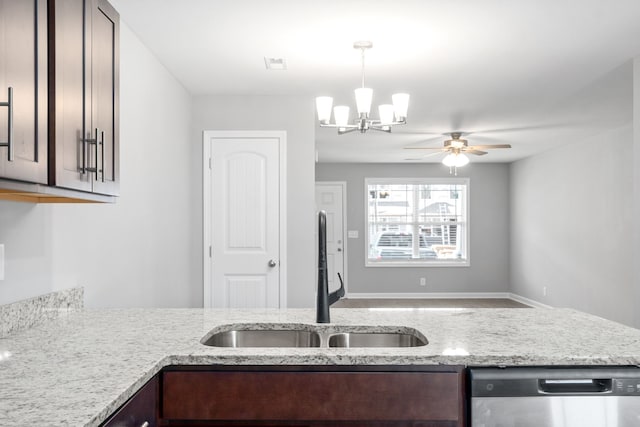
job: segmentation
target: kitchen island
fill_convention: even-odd
[[[0,425],[5,426],[45,425],[50,426],[98,426],[160,370],[168,366],[203,365],[403,365],[522,366],[562,365],[640,365],[640,330],[570,309],[333,309],[331,326],[368,325],[392,329],[399,327],[414,328],[427,338],[428,346],[393,348],[229,348],[204,346],[199,340],[213,329],[254,323],[314,325],[315,309],[263,310],[145,309],[81,310],[0,339]]]

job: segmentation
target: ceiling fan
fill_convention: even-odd
[[[405,149],[436,150],[439,152],[448,152],[451,154],[467,153],[477,155],[484,155],[488,153],[484,150],[502,148],[511,148],[510,144],[479,145],[468,146],[468,140],[460,138],[468,133],[460,132],[451,132],[444,134],[452,138],[444,141],[444,147],[405,147]]]
[[[488,153],[485,150],[501,148],[511,148],[511,144],[476,145],[469,146],[467,140],[460,137],[468,134],[463,132],[452,132],[444,134],[452,138],[444,141],[444,147],[404,147],[405,149],[436,150],[436,152],[422,156],[422,158],[438,154],[442,152],[447,152],[448,154],[441,162],[450,167],[450,171],[455,171],[457,175],[457,168],[465,165],[469,162],[469,158],[464,154],[484,155]],[[409,159],[412,160],[420,160],[418,159]]]

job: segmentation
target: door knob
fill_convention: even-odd
[[[343,250],[341,248],[337,248],[337,252],[341,252]]]
[[[274,267],[277,265],[277,262],[273,259],[268,262],[268,266],[273,268]]]

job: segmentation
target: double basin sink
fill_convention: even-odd
[[[420,332],[412,328],[402,327],[340,326],[331,325],[326,327],[311,325],[250,324],[243,325],[230,325],[215,329],[202,338],[201,343],[205,345],[217,347],[285,347],[308,348],[320,347],[339,348],[382,348],[415,347],[427,345],[428,341]]]

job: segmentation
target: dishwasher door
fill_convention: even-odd
[[[479,368],[470,370],[471,388],[471,427],[640,427],[640,369],[636,367],[624,367],[622,368],[505,368],[501,369]]]

